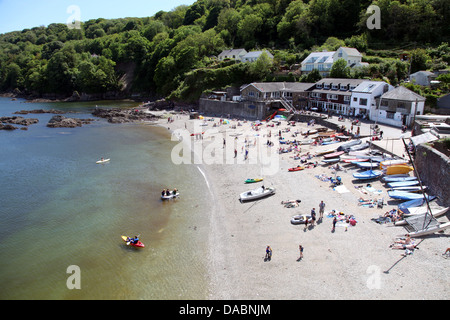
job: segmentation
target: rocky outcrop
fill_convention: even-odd
[[[51,118],[47,124],[47,127],[54,128],[71,128],[80,127],[84,124],[88,124],[95,120],[93,119],[88,119],[68,118],[67,117],[60,115],[56,115]]]
[[[158,119],[159,117],[139,109],[120,109],[116,108],[110,109],[96,108],[91,114],[97,117],[105,118],[111,123],[122,123],[140,121],[153,121]]]
[[[53,114],[64,114],[67,112],[55,109],[43,110],[45,109],[36,109],[34,110],[23,110],[14,112],[14,114],[19,114],[23,115],[30,114],[42,114],[46,113]]]
[[[26,118],[19,116],[15,116],[11,117],[0,117],[0,123],[5,124],[15,124],[17,125],[28,126],[32,124],[38,123],[40,121],[37,119],[30,118]],[[8,130],[10,129],[5,129]]]

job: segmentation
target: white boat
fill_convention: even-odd
[[[241,202],[245,201],[249,201],[258,199],[271,195],[275,193],[275,188],[271,187],[267,187],[261,186],[261,187],[241,193],[240,196],[240,200]]]
[[[416,216],[420,214],[425,214],[428,210],[427,206],[422,207],[409,208],[412,209],[416,209],[414,210],[409,211],[409,213],[403,213],[403,217],[408,218],[406,217]],[[448,206],[444,208],[436,209],[431,208],[431,213],[435,219],[443,216],[448,210]],[[396,222],[393,224],[397,226],[402,226],[406,224],[406,220],[401,220]]]
[[[161,195],[161,199],[163,200],[167,200],[174,199],[178,197],[179,197],[179,192],[175,193],[177,194],[170,193],[169,195]]]
[[[399,159],[400,160],[392,160],[384,161],[380,162],[380,169],[385,169],[390,166],[395,165],[405,165],[409,162],[408,161]]]
[[[426,235],[431,234],[438,232],[440,232],[448,228],[450,228],[450,222],[446,222],[439,225],[430,227],[425,229],[413,232],[408,233],[409,236],[412,237],[418,237]]]
[[[296,215],[291,218],[291,224],[297,225],[300,224],[305,224],[306,221],[308,221],[308,223],[312,222],[312,217],[309,215]]]
[[[102,159],[98,161],[96,161],[97,164],[101,164],[106,163],[110,161],[110,159]]]

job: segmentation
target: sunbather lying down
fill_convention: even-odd
[[[413,250],[417,248],[417,244],[412,243],[408,244],[404,244],[396,243],[397,244],[391,245],[392,250],[393,249],[406,250]]]

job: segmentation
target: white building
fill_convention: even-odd
[[[241,61],[244,62],[254,62],[265,52],[271,60],[272,59],[274,58],[272,54],[266,50],[261,50],[263,51],[252,51],[247,53],[243,56]]]
[[[242,59],[247,53],[248,52],[244,49],[228,49],[230,50],[225,50],[221,52],[218,56],[218,59],[221,61],[227,59],[233,59],[238,61],[242,61]]]
[[[306,57],[301,63],[301,72],[306,74],[310,72],[315,69],[319,70],[320,74],[324,77],[329,76],[333,63],[340,59],[344,59],[347,63],[347,66],[353,68],[353,67],[366,66],[369,64],[362,61],[362,55],[356,48],[341,47],[335,51],[331,51],[313,52]]]
[[[353,115],[360,115],[364,117],[368,116],[370,120],[376,121],[376,115],[377,101],[382,95],[390,90],[394,89],[394,87],[385,82],[381,81],[363,81],[352,90],[352,93],[349,113]]]

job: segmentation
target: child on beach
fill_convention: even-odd
[[[272,250],[270,246],[268,245],[267,244],[266,251],[265,260],[271,260],[272,252]]]

